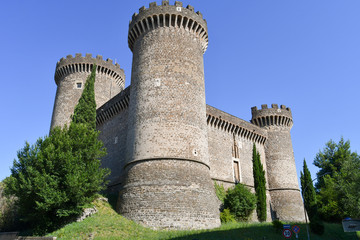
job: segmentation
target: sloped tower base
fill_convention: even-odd
[[[272,202],[271,206],[274,212],[274,217],[279,219],[280,221],[293,222],[305,222],[305,216],[304,212],[303,203],[301,200],[301,195],[299,190],[274,190],[270,192]]]
[[[126,217],[139,223],[153,228],[190,229],[207,229],[221,226],[220,225],[218,206],[214,200],[216,197],[214,192],[213,185],[210,179],[208,167],[202,163],[172,159],[153,159],[155,160],[137,162],[128,166],[127,177],[127,181],[120,195],[118,204],[120,213]],[[154,179],[153,172],[156,172],[158,178]]]

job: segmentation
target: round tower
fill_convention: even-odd
[[[207,31],[207,25],[200,12],[195,12],[192,6],[183,7],[181,2],[176,1],[174,5],[169,5],[169,1],[163,1],[159,7],[156,3],[150,3],[149,8],[141,7],[138,14],[134,14],[129,26],[128,44],[133,53],[127,144],[127,162],[124,168],[127,174],[125,183],[121,191],[118,204],[120,213],[131,219],[153,228],[198,229],[216,227],[220,225],[218,204],[210,176],[207,135],[203,56],[208,44]]]
[[[82,93],[87,77],[90,75],[94,62],[97,66],[95,85],[95,98],[97,107],[99,107],[109,100],[114,96],[124,89],[125,77],[124,72],[117,63],[114,65],[111,59],[104,60],[99,55],[94,58],[93,59],[91,54],[87,54],[84,58],[79,52],[75,56],[69,55],[65,58],[61,58],[59,62],[57,62],[55,73],[55,81],[57,85],[57,89],[54,106],[51,124],[51,129],[57,126],[62,126],[69,123],[75,107]]]
[[[268,182],[271,199],[271,209],[273,214],[273,218],[278,218],[283,221],[300,222],[305,221],[303,205],[301,194],[299,189],[298,180],[292,144],[290,132],[293,125],[293,122],[291,110],[283,105],[279,108],[277,104],[273,104],[269,109],[266,104],[261,106],[263,108],[258,110],[256,106],[252,108],[252,123],[267,130],[268,136],[265,146],[265,150]]]

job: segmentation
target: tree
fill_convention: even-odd
[[[324,220],[336,222],[347,216],[352,217],[360,217],[360,195],[359,191],[360,187],[360,159],[358,153],[350,151],[350,141],[345,142],[343,138],[341,138],[338,144],[337,144],[331,140],[326,143],[326,147],[315,156],[314,165],[320,168],[319,172],[317,173],[319,180],[316,186],[318,206],[318,211]],[[321,178],[325,173],[329,173]]]
[[[74,113],[72,116],[72,123],[78,123],[87,124],[91,129],[96,130],[96,105],[94,87],[95,83],[96,71],[96,65],[94,64],[92,68],[92,70],[91,74],[86,81],[84,89],[77,105],[75,106]]]
[[[231,213],[235,216],[237,220],[242,221],[247,221],[252,212],[255,208],[256,204],[256,199],[255,195],[250,192],[243,184],[236,184],[234,188],[232,188],[228,189],[226,196],[224,200],[224,207],[225,209],[229,209]]]
[[[28,142],[18,153],[18,159],[14,161],[10,177],[6,179],[6,193],[17,196],[17,203],[22,220],[33,228],[36,233],[43,234],[70,220],[75,216],[81,213],[82,209],[92,201],[96,193],[105,187],[105,177],[109,174],[109,170],[101,168],[100,158],[105,155],[105,150],[101,141],[98,140],[98,132],[93,128],[94,124],[94,111],[92,102],[96,102],[90,90],[94,88],[92,83],[95,78],[94,69],[88,80],[80,99],[86,99],[80,101],[76,107],[70,127],[64,126],[64,128],[57,127],[52,130],[50,136],[43,138],[39,138],[36,143],[31,146]]]
[[[313,184],[310,172],[307,166],[305,159],[304,158],[303,167],[303,172],[300,172],[301,174],[300,178],[301,182],[302,197],[304,198],[305,208],[308,214],[310,221],[315,216],[317,212],[316,197],[316,193]]]
[[[331,140],[326,143],[326,147],[315,156],[314,165],[321,169],[317,173],[318,181],[315,186],[318,192],[324,185],[324,178],[321,177],[325,174],[328,174],[328,176],[333,177],[335,173],[339,172],[341,170],[343,163],[344,163],[352,159],[360,158],[359,157],[356,152],[351,152],[350,147],[350,141],[344,141],[342,136],[338,144]]]
[[[337,183],[338,187],[337,188],[342,196],[343,196],[340,200],[340,205],[343,206],[343,212],[344,216],[348,216],[354,218],[360,218],[360,160],[358,156],[357,158],[353,158],[343,163],[342,169],[341,169],[340,173],[336,174]]]
[[[253,171],[254,183],[255,191],[257,202],[256,206],[257,214],[259,221],[266,221],[267,216],[266,201],[266,185],[265,172],[263,168],[263,166],[260,159],[260,155],[258,151],[257,152],[255,144],[254,142],[253,149]]]

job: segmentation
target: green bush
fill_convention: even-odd
[[[217,184],[216,180],[214,183],[214,184],[216,195],[221,202],[224,203],[224,200],[226,196],[226,191],[223,185],[221,184]]]
[[[274,220],[273,222],[272,220],[272,225],[278,232],[278,230],[281,231],[283,230],[283,227],[284,223],[282,221],[278,220]]]
[[[311,219],[309,226],[310,224],[310,230],[314,233],[318,235],[323,235],[324,233],[324,225],[322,221],[317,217],[313,217],[312,221]]]
[[[233,215],[234,215],[237,220],[242,221],[246,221],[250,218],[249,217],[255,208],[256,206],[256,199],[255,195],[250,192],[243,184],[237,184],[234,188],[230,189],[228,189],[227,194],[224,200],[224,208],[228,208]]]
[[[231,213],[229,209],[224,209],[223,212],[220,213],[220,219],[222,223],[235,222],[236,222],[236,221],[235,217]]]
[[[13,196],[5,196],[3,193],[5,186],[4,182],[0,182],[0,231],[14,231],[19,226],[17,210],[18,210],[15,203],[15,197]]]

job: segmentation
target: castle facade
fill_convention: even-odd
[[[268,221],[275,219],[287,221],[304,221],[304,211],[298,183],[290,131],[293,122],[290,108],[275,104],[252,108],[252,121],[248,122],[206,104],[205,97],[203,55],[208,45],[208,36],[207,23],[200,12],[195,12],[193,6],[184,7],[181,2],[175,1],[175,5],[170,5],[168,1],[163,1],[160,6],[151,2],[148,8],[142,7],[133,16],[129,25],[128,44],[133,54],[131,85],[126,88],[124,71],[109,59],[105,60],[100,56],[94,58],[89,54],[68,55],[57,63],[55,73],[57,89],[52,119],[51,128],[69,123],[71,115],[79,99],[86,80],[95,63],[97,67],[95,86],[95,95],[97,108],[97,128],[108,153],[102,160],[103,166],[111,169],[109,191],[119,192],[118,211],[127,218],[154,228],[197,229],[218,227],[220,223],[219,214],[219,204],[214,189],[214,180],[228,188],[238,182],[245,184],[253,191],[254,185],[252,166],[252,151],[254,142],[261,157],[261,161],[266,172],[268,211]]]

